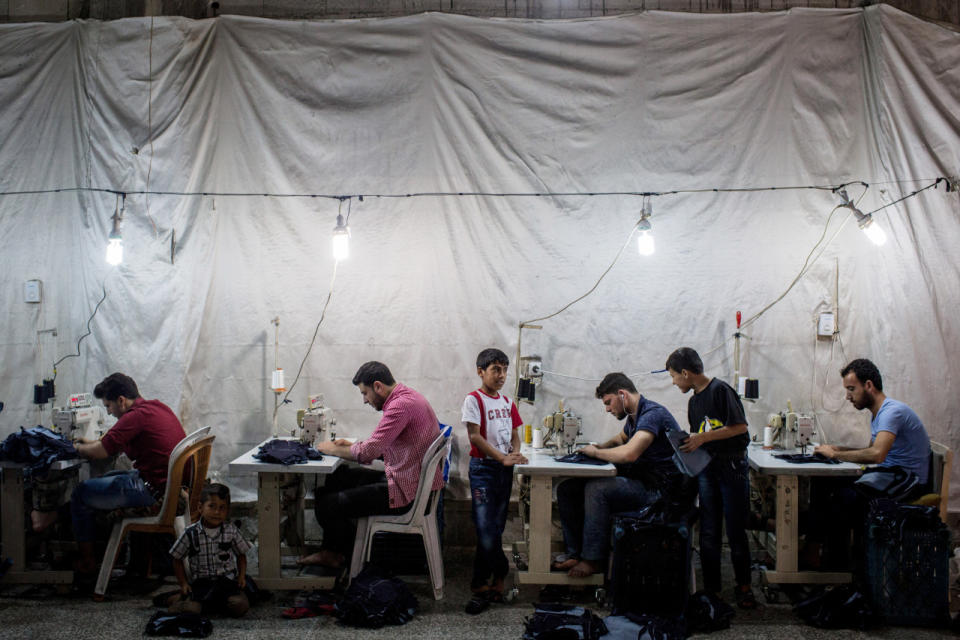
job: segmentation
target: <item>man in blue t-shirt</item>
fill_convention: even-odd
[[[847,399],[859,410],[869,409],[872,415],[871,424],[871,441],[869,447],[858,449],[832,445],[819,445],[814,451],[828,457],[843,461],[887,467],[897,466],[917,474],[921,485],[927,484],[929,472],[930,441],[924,426],[912,409],[902,402],[888,398],[883,392],[881,375],[875,364],[866,359],[855,359],[841,370]]]
[[[866,359],[855,359],[841,370],[847,399],[859,410],[869,409],[871,413],[871,441],[869,447],[857,449],[834,445],[819,445],[814,452],[842,461],[888,467],[897,466],[917,474],[920,482],[917,492],[922,492],[929,478],[930,441],[923,424],[912,410],[904,403],[887,398],[883,392],[881,375],[875,364]],[[810,566],[837,569],[850,567],[850,531],[854,534],[854,549],[859,548],[867,509],[866,501],[858,494],[849,478],[817,478],[811,485],[811,502],[810,523],[803,558]],[[860,555],[854,555],[855,564],[861,560]]]
[[[669,430],[679,430],[678,424],[666,408],[642,396],[624,373],[610,373],[600,382],[595,395],[618,420],[627,419],[623,430],[604,444],[586,446],[579,451],[591,457],[616,464],[617,477],[566,479],[557,486],[557,498],[567,555],[566,559],[555,564],[554,568],[576,577],[588,576],[604,569],[609,548],[611,515],[620,512],[636,510],[665,498],[674,503],[693,502],[692,482],[681,473],[673,461],[674,451],[666,435]]]

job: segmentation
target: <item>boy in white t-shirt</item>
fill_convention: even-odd
[[[466,424],[471,445],[469,473],[472,501],[472,512],[477,534],[477,544],[471,588],[473,596],[466,606],[466,613],[476,614],[485,610],[491,602],[502,602],[504,579],[509,571],[508,561],[502,550],[502,539],[512,486],[513,465],[526,463],[527,459],[520,454],[520,438],[517,429],[522,423],[517,407],[510,399],[499,393],[506,380],[509,359],[500,349],[484,349],[477,357],[477,372],[481,379],[481,388],[466,395],[462,410],[462,421]]]

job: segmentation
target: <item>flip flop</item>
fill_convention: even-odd
[[[742,587],[737,587],[736,592],[736,602],[739,609],[750,610],[758,608],[758,603],[753,593],[752,589],[749,585],[745,585]]]

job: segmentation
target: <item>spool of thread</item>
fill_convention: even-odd
[[[532,440],[532,424],[524,424],[524,442],[527,444],[531,444]]]
[[[765,426],[763,433],[763,449],[773,449],[773,428],[770,426]]]
[[[271,388],[274,392],[278,393],[286,390],[284,384],[284,373],[282,369],[277,369],[272,372]]]
[[[532,439],[532,445],[534,449],[539,449],[543,448],[543,431],[539,428],[533,430]]]

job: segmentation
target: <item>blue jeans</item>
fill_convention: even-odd
[[[502,548],[502,539],[505,526],[513,479],[513,467],[506,467],[497,461],[470,457],[469,473],[472,501],[472,514],[476,529],[477,543],[471,588],[475,590],[486,585],[491,575],[495,581],[504,578],[509,571],[509,564]]]
[[[745,453],[732,455],[717,455],[698,477],[700,504],[700,555],[705,589],[718,594],[721,589],[721,572],[722,520],[726,522],[727,535],[737,586],[750,584],[751,559],[746,531],[746,523],[749,510],[749,480],[747,459]]]
[[[137,470],[113,471],[101,477],[91,479],[79,484],[73,492],[70,506],[76,542],[91,542],[95,540],[96,528],[95,519],[98,511],[110,511],[121,508],[142,507],[153,505],[156,501],[145,485]]]
[[[658,490],[649,488],[640,480],[617,476],[600,478],[572,478],[562,481],[557,487],[558,506],[566,549],[568,555],[586,560],[596,565],[602,565],[608,556],[610,543],[611,516],[616,513],[636,510],[655,502],[661,497]]]

